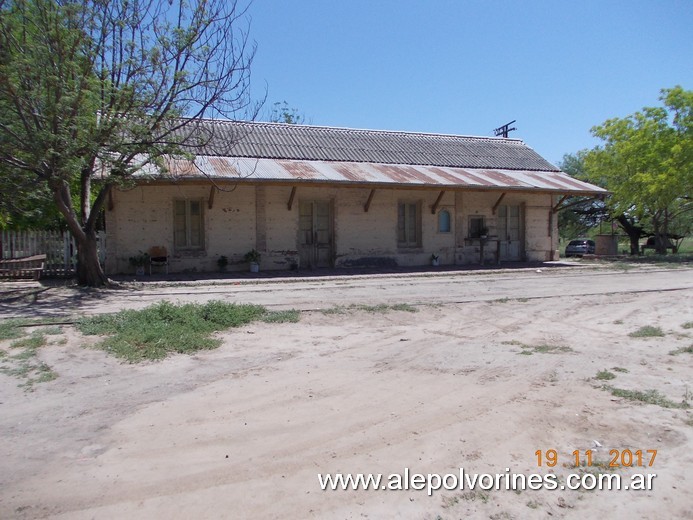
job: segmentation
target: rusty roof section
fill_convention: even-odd
[[[575,179],[560,171],[513,170],[485,168],[462,168],[418,165],[325,161],[307,161],[197,156],[194,160],[182,159],[168,159],[167,164],[171,176],[178,181],[203,178],[238,183],[256,183],[261,182],[298,184],[302,183],[343,184],[370,186],[392,186],[503,190],[544,191],[568,194],[594,194],[607,193],[603,189]]]
[[[205,179],[249,183],[254,182],[344,184],[348,185],[475,189],[537,190],[567,194],[605,194],[606,190],[572,178],[544,159],[521,140],[513,139],[354,129],[272,123],[202,120],[178,135],[195,159],[168,158],[169,175],[161,177],[153,166],[143,168],[142,177],[183,180]]]

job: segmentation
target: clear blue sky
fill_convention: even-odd
[[[623,117],[645,106],[658,105],[659,89],[679,85],[693,90],[693,0],[554,1],[410,0],[254,0],[249,12],[252,19],[250,31],[259,48],[252,68],[253,93],[259,96],[267,85],[268,95],[264,120],[273,102],[285,100],[314,125],[490,136],[495,128],[516,118],[518,131],[512,133],[555,164],[566,154],[598,144],[588,130],[611,117]]]

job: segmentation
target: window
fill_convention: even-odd
[[[450,212],[446,209],[442,209],[438,214],[438,233],[449,233],[451,230],[451,219]]]
[[[204,234],[203,205],[201,200],[174,200],[174,245],[176,250],[187,249],[203,249],[204,245]]]
[[[485,220],[483,216],[473,216],[469,218],[469,238],[479,238],[483,235],[487,234],[487,229],[485,225]]]
[[[421,233],[420,210],[419,203],[413,202],[400,202],[398,205],[398,247],[421,247]]]

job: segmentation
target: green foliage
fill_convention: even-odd
[[[669,354],[673,356],[681,354],[693,354],[693,344],[686,347],[681,347],[681,348],[670,351]]]
[[[601,380],[610,380],[615,378],[616,376],[615,374],[607,370],[601,370],[603,371],[599,371],[595,377],[596,379]]]
[[[10,345],[11,348],[21,348],[29,350],[34,350],[41,347],[46,345],[47,341],[45,336],[42,331],[36,331],[30,335],[14,340]]]
[[[693,189],[693,91],[687,91],[679,86],[669,89],[663,89],[660,97],[663,107],[647,107],[625,118],[613,118],[592,129],[593,135],[604,141],[603,145],[595,148],[585,156],[585,169],[590,180],[608,189],[612,194],[609,204],[613,217],[628,216],[642,226],[651,226],[656,236],[665,236],[669,231],[669,227],[675,219],[693,209],[689,196]]]
[[[261,253],[260,253],[255,249],[253,249],[249,251],[244,255],[244,261],[248,263],[259,263],[261,259]]]
[[[254,49],[241,26],[246,11],[233,0],[210,0],[199,2],[144,0],[133,2],[86,0],[81,2],[46,0],[0,0],[0,191],[14,196],[0,198],[0,227],[19,226],[31,219],[41,217],[37,223],[52,222],[58,214],[77,242],[80,258],[77,274],[79,283],[99,286],[107,282],[93,247],[99,216],[112,186],[132,186],[132,176],[152,164],[165,174],[168,156],[189,157],[207,138],[192,138],[190,129],[204,116],[238,117],[250,106],[249,75]],[[253,119],[256,109],[246,116]]]
[[[31,335],[22,337],[13,341],[10,345],[10,348],[20,350],[20,352],[8,356],[4,351],[0,351],[3,362],[0,366],[0,372],[23,380],[18,386],[32,392],[34,384],[50,381],[56,378],[57,374],[45,363],[37,359],[37,352],[39,348],[45,346],[47,343],[46,333],[55,332],[54,328],[35,330]]]
[[[268,313],[264,307],[255,305],[236,305],[214,300],[204,304],[193,304],[175,305],[168,302],[162,302],[138,311],[126,310],[113,314],[108,314],[85,318],[78,321],[76,325],[79,331],[87,335],[109,335],[100,345],[107,351],[130,362],[162,359],[171,353],[187,353],[219,347],[220,340],[209,337],[214,332],[241,326],[261,319],[273,323],[298,320],[298,314],[295,310],[282,313]]]
[[[650,326],[644,326],[635,331],[629,334],[630,337],[640,338],[653,337],[662,337],[665,335],[660,327]]]
[[[608,219],[608,211],[604,201],[581,197],[571,197],[564,202],[568,207],[559,212],[558,217],[559,233],[561,238],[569,240],[574,238],[588,236],[591,229]],[[588,175],[585,168],[585,160],[588,150],[581,150],[574,154],[565,154],[559,165],[560,169],[577,179],[596,184]]]
[[[602,388],[610,392],[613,396],[620,397],[628,400],[640,402],[648,404],[653,404],[665,408],[675,408],[686,409],[690,407],[685,398],[681,403],[677,403],[670,400],[656,390],[653,389],[644,391],[630,390],[616,388],[605,384]]]
[[[9,319],[0,321],[0,340],[12,339],[19,338],[25,335],[24,330],[20,326],[26,323],[26,320],[12,319]]]
[[[327,309],[322,310],[321,312],[326,315],[337,314],[345,314],[351,311],[362,311],[372,313],[384,314],[392,311],[409,312],[413,313],[418,312],[417,308],[410,304],[404,303],[399,304],[380,304],[374,305],[358,304],[354,304],[347,306],[337,306]]]
[[[292,309],[293,310],[279,311],[275,311],[266,313],[261,319],[264,323],[295,323],[299,321],[300,317],[300,312]]]
[[[286,100],[274,103],[269,119],[270,122],[277,122],[289,124],[303,124],[305,121],[305,117],[299,113],[297,109],[289,106]]]

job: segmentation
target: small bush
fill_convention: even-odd
[[[647,337],[662,337],[665,335],[660,327],[648,326],[644,326],[636,331],[629,334],[630,337],[640,338]]]
[[[616,376],[615,374],[607,370],[602,370],[602,371],[597,372],[596,379],[601,380],[611,380],[615,378]]]

